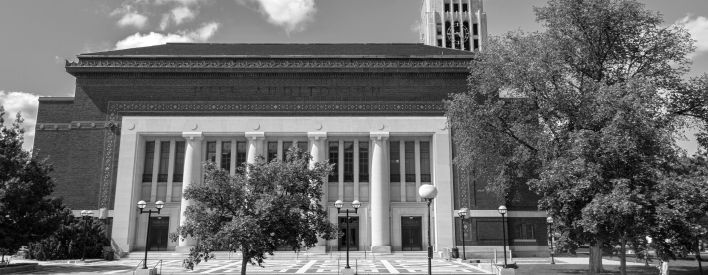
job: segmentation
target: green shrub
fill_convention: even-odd
[[[85,258],[103,258],[103,246],[110,245],[110,241],[106,236],[104,222],[95,218],[88,220],[84,220],[80,217],[74,217],[70,209],[66,208],[62,210],[64,214],[62,224],[57,231],[48,237],[37,242],[30,243],[29,248],[29,257],[34,259],[41,260],[74,259],[78,259],[82,257],[83,250],[85,245]]]

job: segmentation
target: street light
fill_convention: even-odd
[[[554,222],[553,218],[554,217],[548,216],[546,220],[548,225],[548,235],[549,247],[551,259],[551,264],[555,264],[554,258],[553,241],[553,237],[551,227],[552,229],[553,222]]]
[[[465,230],[464,225],[465,219],[468,213],[468,208],[462,208],[458,211],[458,215],[461,219],[462,242],[464,244],[462,245],[463,251],[463,260],[466,260],[466,256],[465,247],[466,243],[465,242]]]
[[[156,210],[152,210],[152,209],[146,211],[144,210],[146,206],[147,205],[145,201],[142,200],[137,203],[138,207],[140,210],[140,214],[148,213],[147,234],[146,233],[145,251],[143,265],[142,269],[147,269],[147,256],[149,248],[149,240],[150,220],[151,216],[153,213],[160,214],[161,209],[164,207],[164,202],[158,200],[155,204]]]
[[[646,236],[647,244],[645,251],[645,266],[649,266],[649,247],[651,244],[653,240],[650,236]]]
[[[425,199],[427,203],[428,213],[428,219],[427,217],[428,223],[428,274],[431,275],[432,273],[432,269],[431,265],[433,253],[433,249],[431,243],[431,225],[430,218],[431,216],[430,211],[430,207],[432,200],[436,197],[437,193],[437,188],[430,184],[425,184],[420,186],[418,191],[421,198]]]
[[[345,231],[346,239],[346,264],[345,269],[350,269],[349,260],[349,249],[350,239],[349,222],[350,224],[349,217],[350,209],[346,209],[342,210],[343,203],[342,200],[337,200],[334,204],[337,209],[339,214],[340,213],[345,212],[346,214],[346,233]],[[358,209],[361,205],[361,204],[358,200],[354,200],[352,203],[352,207],[354,208],[352,213],[357,213]]]
[[[499,205],[498,212],[501,214],[502,218],[503,240],[504,258],[504,266],[502,267],[506,268],[507,266],[506,246],[506,231],[505,229],[506,225],[505,220],[505,216],[507,212],[507,209],[505,205],[501,205],[500,207]]]
[[[88,224],[91,219],[93,215],[93,211],[87,210],[82,210],[81,213],[82,219],[84,222],[83,226],[84,228],[84,237],[82,254],[81,261],[85,261],[85,255],[87,239]]]

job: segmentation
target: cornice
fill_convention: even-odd
[[[466,71],[471,60],[470,56],[420,57],[351,57],[347,56],[326,58],[318,57],[276,57],[173,57],[127,57],[93,56],[89,58],[81,56],[78,61],[66,61],[66,69],[69,73],[94,72],[314,72],[349,71],[358,71],[363,72],[372,71]]]

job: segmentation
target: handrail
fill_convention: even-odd
[[[140,264],[141,264],[145,261],[144,260],[140,260],[139,262],[135,267],[133,271],[133,275],[134,275],[136,270],[139,268]]]
[[[158,263],[156,263],[153,267],[153,269],[156,269],[158,264],[160,265],[160,272],[157,274],[161,274],[163,260],[159,260]]]

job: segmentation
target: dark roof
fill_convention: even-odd
[[[359,43],[337,44],[237,44],[215,43],[167,43],[167,44],[152,46],[111,51],[82,54],[78,57],[103,56],[441,56],[445,55],[470,56],[471,52],[410,43]]]

